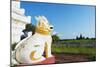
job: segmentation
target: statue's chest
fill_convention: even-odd
[[[20,45],[20,49],[26,50],[35,49],[40,49],[44,47],[45,45],[45,43],[47,39],[43,38],[31,38],[27,40]]]

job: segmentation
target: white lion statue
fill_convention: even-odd
[[[49,24],[49,23],[45,16],[37,16],[35,17],[37,21],[36,27],[35,34],[22,40],[22,41],[18,43],[15,49],[15,57],[17,61],[18,62],[24,64],[35,64],[39,62],[43,61],[47,58],[52,57],[54,56],[51,54],[51,47],[52,39],[51,34],[53,30],[53,26]],[[45,51],[45,56],[43,56],[43,55]]]

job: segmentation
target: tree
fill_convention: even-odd
[[[79,39],[77,35],[76,38],[77,39]]]
[[[56,41],[60,39],[58,35],[57,34],[52,36],[53,41]]]
[[[83,39],[83,37],[81,33],[79,39]]]
[[[32,31],[32,34],[36,33],[35,32],[35,26],[32,24],[26,24],[25,30],[23,31]]]
[[[77,36],[76,35],[76,39],[85,39],[84,35],[83,37],[82,35],[81,33],[79,37]]]
[[[86,37],[86,39],[89,39],[89,37]]]
[[[25,29],[23,31],[24,34],[22,34],[20,40],[22,40],[27,37],[28,37],[28,32],[32,31],[30,32],[32,32],[32,36],[35,32],[35,26],[32,24],[26,24]]]

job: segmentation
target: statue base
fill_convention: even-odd
[[[17,65],[17,67],[30,66],[36,65],[40,65],[44,64],[42,65],[49,64],[54,64],[55,62],[55,57],[53,56],[54,57],[50,57],[43,61],[33,64],[21,64]]]
[[[54,57],[50,57],[43,61],[38,63],[39,64],[51,64],[55,63],[55,57],[53,56]]]

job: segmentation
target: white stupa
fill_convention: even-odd
[[[20,37],[22,33],[22,30],[25,29],[25,25],[29,23],[31,23],[31,16],[25,16],[24,13],[25,15],[25,10],[22,8],[20,8],[20,1],[18,0],[12,0],[12,5],[11,10],[12,8],[11,15],[11,24],[12,30],[11,28],[12,32],[12,44],[16,43],[20,41]]]

